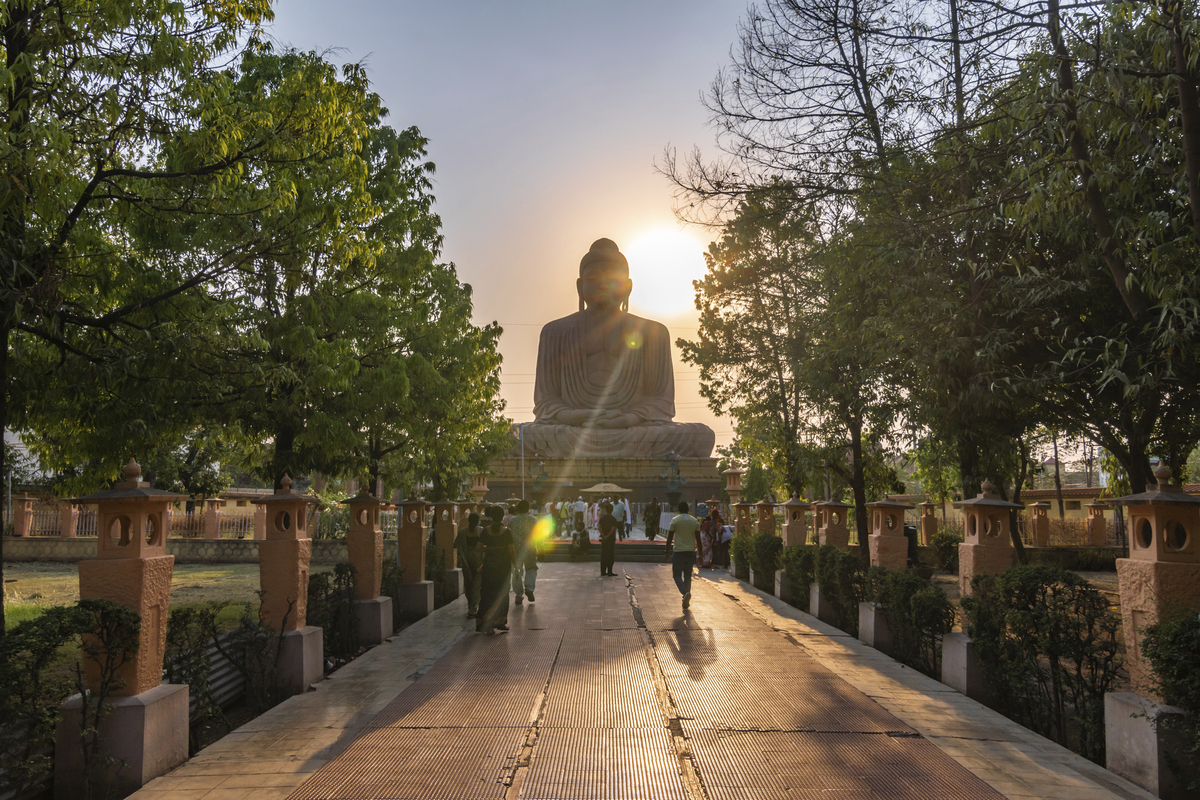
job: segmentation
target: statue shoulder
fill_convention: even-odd
[[[583,323],[583,312],[577,312],[564,317],[553,320],[544,324],[541,330],[541,335],[544,337],[559,334],[578,329]]]
[[[670,336],[668,329],[664,324],[657,321],[641,317],[630,313],[626,319],[626,326],[639,332],[646,341],[660,341],[669,344]]]

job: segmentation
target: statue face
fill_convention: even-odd
[[[598,308],[618,308],[628,299],[633,285],[625,270],[619,265],[601,262],[588,266],[577,281],[577,290],[587,306]]]

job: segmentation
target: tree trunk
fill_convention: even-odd
[[[7,359],[9,347],[9,329],[3,326],[0,330],[0,432],[6,431],[7,423]],[[8,476],[7,447],[0,444],[0,481],[6,481]],[[0,521],[6,520],[11,513],[7,503],[7,493],[0,491]],[[0,641],[3,641],[6,627],[4,597],[0,592]],[[4,587],[4,577],[3,530],[0,530],[0,587]]]
[[[852,461],[851,470],[852,478],[851,482],[854,499],[856,522],[856,527],[861,554],[869,561],[868,540],[868,519],[866,506],[864,461],[862,451],[862,419],[852,419],[849,428],[851,443],[851,455]]]
[[[1060,520],[1065,519],[1065,511],[1062,491],[1061,476],[1059,460],[1059,453],[1057,443],[1057,434],[1052,434],[1053,451],[1053,455],[1055,462],[1055,484]]]

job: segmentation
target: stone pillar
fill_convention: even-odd
[[[443,602],[449,602],[462,595],[465,590],[464,576],[461,569],[457,568],[454,542],[457,536],[458,528],[457,516],[458,512],[457,504],[449,501],[447,494],[443,493],[441,500],[434,505],[434,538],[436,546],[442,549],[445,555],[446,576]]]
[[[1104,513],[1108,506],[1104,503],[1090,503],[1085,506],[1088,512],[1087,521],[1087,528],[1090,547],[1103,547],[1107,545],[1107,528]]]
[[[65,538],[76,538],[76,533],[78,513],[77,507],[69,501],[62,501],[58,504],[59,516],[59,536]]]
[[[483,504],[483,500],[488,491],[487,477],[486,473],[476,473],[472,475],[472,485],[470,491],[475,497],[477,506]]]
[[[776,526],[774,513],[776,505],[765,498],[755,505],[756,513],[755,517],[754,530],[756,534],[768,533],[772,535],[776,534]]]
[[[101,763],[108,759],[121,767],[101,767],[91,775],[93,789],[104,795],[125,796],[188,759],[188,686],[162,685],[162,670],[174,557],[166,554],[167,515],[170,504],[185,496],[163,492],[140,480],[141,468],[132,458],[124,469],[125,479],[106,491],[73,500],[77,503],[97,504],[97,559],[79,562],[80,599],[105,599],[135,611],[141,619],[138,653],[116,671],[117,687],[110,689],[110,711],[101,723]],[[77,697],[64,704],[56,732],[54,797],[72,798],[84,795],[85,768],[79,746],[81,703]],[[89,688],[97,691],[101,678],[99,665],[88,660],[84,665]]]
[[[915,507],[889,499],[885,496],[883,500],[867,504],[871,514],[872,532],[868,537],[870,564],[893,570],[905,570],[908,564],[908,541],[904,533],[904,512]]]
[[[13,537],[27,537],[30,533],[33,517],[33,506],[34,498],[26,494],[22,494],[12,498],[13,506]]]
[[[847,511],[853,506],[837,501],[826,501],[813,504],[814,515],[820,514],[820,525],[817,531],[819,545],[830,545],[842,550],[847,550],[849,546],[849,530],[847,526]]]
[[[930,546],[934,537],[938,531],[938,524],[935,511],[938,504],[927,501],[920,504],[921,511],[920,528],[921,540],[923,546]]]
[[[203,501],[203,511],[201,535],[205,539],[219,539],[221,509],[224,504],[223,500],[219,498],[208,498]]]
[[[364,488],[358,495],[342,502],[349,508],[349,529],[346,536],[349,561],[356,572],[355,597],[358,615],[360,642],[369,645],[380,644],[394,632],[392,598],[381,595],[383,535],[380,525],[380,512],[383,504],[375,497],[367,494]]]
[[[257,505],[253,518],[253,538],[260,541],[266,539],[266,507],[261,505]]]
[[[783,504],[784,514],[784,521],[782,527],[782,536],[785,546],[801,546],[807,544],[806,512],[811,507],[794,495]]]
[[[254,501],[266,510],[266,534],[260,545],[260,586],[262,593],[261,616],[265,626],[281,634],[279,662],[279,677],[293,692],[300,693],[323,678],[323,629],[306,624],[307,589],[312,546],[307,527],[308,506],[316,500],[293,491],[291,477],[285,474],[274,494]]]
[[[754,505],[747,502],[738,502],[733,506],[734,518],[734,531],[735,535],[751,535],[753,532],[753,519],[750,512]]]
[[[434,610],[434,583],[425,577],[425,560],[427,541],[427,532],[424,515],[426,503],[420,499],[410,499],[399,502],[397,546],[400,565],[403,569],[400,603],[400,612],[406,619],[423,618]]]
[[[1010,530],[1010,509],[1023,509],[1021,505],[1005,501],[996,496],[993,484],[985,479],[977,498],[955,502],[954,506],[963,510],[965,517],[965,540],[959,547],[960,559],[959,574],[960,594],[964,597],[971,593],[971,578],[977,574],[1001,573],[1013,566],[1015,554],[1012,544]]]
[[[1034,547],[1048,547],[1050,537],[1048,512],[1051,506],[1048,502],[1039,502],[1028,505],[1028,509],[1031,511],[1032,539]]]
[[[726,519],[733,519],[735,515],[734,507],[739,503],[740,497],[742,491],[741,480],[744,471],[734,465],[722,473],[726,478],[727,481],[725,490],[730,499],[730,506],[726,515]]]
[[[1186,746],[1173,736],[1170,728],[1152,722],[1179,710],[1164,705],[1156,690],[1152,668],[1142,653],[1142,635],[1146,628],[1163,620],[1200,613],[1200,499],[1184,493],[1181,486],[1170,483],[1171,470],[1163,463],[1154,472],[1158,484],[1147,485],[1145,492],[1108,501],[1113,506],[1129,506],[1130,526],[1130,556],[1116,561],[1127,666],[1134,693],[1111,693],[1106,696],[1106,733],[1109,768],[1161,797],[1193,797],[1184,788],[1188,777],[1195,779],[1195,763],[1186,753]],[[1192,768],[1192,774],[1180,782],[1166,765],[1171,760]]]

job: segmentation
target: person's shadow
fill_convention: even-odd
[[[700,682],[704,677],[706,668],[718,659],[715,634],[711,628],[688,628],[686,617],[680,617],[667,639],[667,645],[676,661],[688,667],[688,677],[694,682]]]

